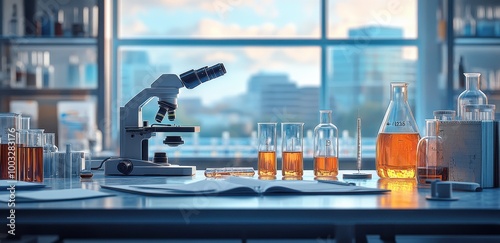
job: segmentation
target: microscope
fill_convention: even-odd
[[[197,126],[181,126],[166,124],[154,124],[149,126],[147,121],[143,121],[142,116],[142,107],[148,103],[152,98],[157,97],[159,108],[155,118],[156,122],[161,123],[166,115],[169,121],[175,121],[175,111],[177,108],[177,98],[180,88],[192,89],[205,82],[224,75],[226,72],[224,65],[220,63],[210,67],[204,67],[197,70],[191,70],[183,73],[178,76],[174,74],[164,74],[152,83],[150,88],[146,88],[139,93],[128,102],[124,107],[120,107],[120,157],[108,159],[105,164],[105,175],[170,175],[174,176],[183,175],[194,175],[196,170],[196,166],[182,166],[169,164],[166,153],[162,152],[156,152],[152,162],[148,158],[148,139],[157,134],[155,133],[168,133],[173,134],[199,132],[200,128]],[[184,144],[181,136],[173,135],[167,135],[163,143],[168,146],[175,147]]]

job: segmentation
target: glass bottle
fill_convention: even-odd
[[[428,180],[437,180],[448,181],[448,165],[445,165],[443,158],[443,142],[442,137],[438,136],[439,126],[439,119],[426,119],[426,134],[419,142],[417,148],[417,181],[419,185],[430,185],[430,182],[425,182]]]
[[[11,72],[11,85],[10,83],[11,88],[25,88],[27,84],[26,73],[27,72],[25,63],[27,63],[27,53],[25,52],[18,52],[17,54],[17,58],[13,64],[13,68],[12,66],[10,70]]]
[[[495,35],[496,37],[500,37],[500,6],[496,6],[498,7],[495,7],[494,16],[495,19],[494,22]]]
[[[465,16],[463,20],[462,36],[467,37],[472,37],[476,35],[476,22],[473,17],[472,15],[471,6],[469,5],[468,4],[465,8]]]
[[[403,82],[391,82],[391,100],[386,112],[377,137],[376,146],[376,166],[378,175],[382,178],[415,178],[416,160],[416,151],[418,142],[420,138],[419,131],[407,100],[407,88],[408,84]]]
[[[41,88],[42,84],[42,69],[40,65],[38,63],[39,57],[38,52],[32,52],[31,55],[30,64],[26,69],[27,74],[26,78],[28,87]]]
[[[480,85],[480,79],[481,73],[464,73],[465,78],[466,82],[466,89],[458,96],[457,103],[457,119],[462,121],[462,117],[465,113],[464,109],[465,105],[472,104],[487,104],[488,102],[486,95],[479,89]]]
[[[12,15],[9,21],[9,35],[12,36],[17,36],[19,35],[18,26],[19,28],[17,9],[17,5],[15,4],[13,4],[12,9]]]
[[[44,51],[42,55],[43,55],[42,78],[43,87],[47,88],[51,88],[54,87],[54,65],[53,67],[50,63],[50,54],[48,51]]]
[[[332,110],[320,110],[320,123],[315,127],[314,132],[314,175],[317,177],[336,177],[338,174],[338,130],[336,126],[332,124],[331,120]]]

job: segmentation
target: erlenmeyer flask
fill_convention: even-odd
[[[461,93],[458,97],[457,102],[457,116],[458,120],[463,120],[463,116],[465,113],[465,106],[471,104],[475,104],[479,105],[484,104],[489,104],[486,95],[479,89],[480,85],[480,73],[464,73],[466,80],[466,90]]]
[[[407,83],[401,82],[391,82],[391,100],[386,112],[377,137],[376,148],[376,166],[378,175],[382,178],[414,178],[416,167],[416,151],[418,142],[420,138],[419,131],[407,100]]]

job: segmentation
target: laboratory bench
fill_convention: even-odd
[[[459,199],[455,201],[434,201],[426,200],[426,196],[430,194],[430,189],[417,187],[415,179],[379,179],[373,170],[364,171],[374,174],[372,180],[350,180],[361,186],[389,189],[390,193],[358,195],[294,195],[272,196],[206,196],[202,194],[195,196],[154,197],[102,189],[99,185],[124,185],[178,183],[186,183],[206,179],[203,170],[198,170],[195,176],[164,177],[160,176],[105,176],[102,171],[95,171],[92,180],[81,181],[77,178],[70,179],[56,178],[45,178],[44,183],[48,187],[43,190],[81,188],[111,193],[115,196],[81,200],[23,203],[16,204],[16,235],[54,236],[60,239],[167,239],[236,239],[243,242],[262,239],[309,239],[315,242],[329,242],[335,238],[336,242],[367,242],[366,236],[375,235],[381,239],[390,241],[401,235],[485,236],[500,239],[500,188],[485,189],[481,192],[471,192],[453,191],[453,196]],[[305,170],[303,180],[313,180],[313,173],[309,170]],[[3,219],[7,216],[7,203],[1,203],[0,211],[4,212]],[[337,178],[342,181],[342,174],[355,171],[342,170]]]

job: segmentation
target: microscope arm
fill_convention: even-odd
[[[123,130],[128,127],[143,127],[142,112],[142,107],[148,103],[153,97],[158,97],[160,101],[165,101],[173,104],[177,104],[177,97],[179,93],[180,88],[184,87],[183,83],[177,75],[173,74],[162,74],[151,86],[151,88],[147,88],[143,90],[130,100],[125,106],[120,109],[120,113],[121,124],[120,129]]]

